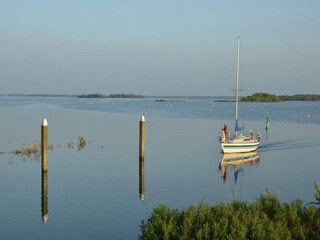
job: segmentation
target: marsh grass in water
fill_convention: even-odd
[[[40,140],[36,140],[32,142],[34,143],[25,144],[20,148],[18,148],[10,152],[0,152],[0,154],[9,153],[19,156],[23,158],[28,158],[36,160],[39,160],[41,156],[41,144]],[[78,145],[78,151],[84,149],[87,143],[85,137],[81,136],[78,137],[78,142],[77,147]],[[69,140],[68,139],[67,146],[68,148],[73,149],[74,147],[74,143]],[[53,143],[48,145],[48,150],[53,151],[54,145],[53,147]],[[60,149],[60,145],[59,143],[59,147]]]
[[[82,136],[78,136],[77,143],[77,147],[78,151],[80,151],[85,148],[85,147],[87,143],[86,139],[84,139],[86,138]],[[74,143],[70,140],[68,140],[67,144],[67,148],[72,149],[74,148]]]
[[[39,159],[41,155],[41,145],[40,140],[35,140],[34,142],[26,145],[24,145],[20,148],[13,150],[12,152],[14,155],[18,155],[24,157],[32,158],[35,160],[39,160]],[[53,150],[53,144],[49,144],[51,145],[48,145],[48,150]]]
[[[275,194],[271,194],[267,189],[254,203],[250,203],[235,201],[230,204],[221,203],[214,206],[211,206],[202,202],[197,207],[193,206],[181,210],[171,209],[164,205],[161,205],[154,209],[148,220],[141,223],[141,233],[138,239],[238,239],[320,239],[320,209],[313,205],[307,207],[303,207],[303,203],[300,199],[287,203],[281,203]],[[320,190],[316,187],[317,192],[316,197],[319,205]]]
[[[86,139],[82,136],[78,136],[78,151],[82,150],[86,145]]]

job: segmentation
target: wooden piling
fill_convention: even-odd
[[[144,159],[145,143],[145,118],[143,114],[140,120],[140,124],[139,141],[139,156],[140,160],[142,158]]]
[[[46,119],[43,119],[42,125],[41,128],[41,163],[42,171],[48,171],[48,135],[48,124]]]

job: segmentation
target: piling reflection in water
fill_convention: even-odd
[[[144,202],[144,200],[145,194],[144,196],[145,190],[145,185],[144,180],[145,180],[144,163],[144,158],[140,157],[139,158],[139,197],[142,202]]]
[[[265,134],[266,136],[267,141],[269,137],[269,129],[266,129],[266,131],[265,133],[267,134]]]
[[[234,177],[234,183],[233,200],[237,199],[236,195],[237,193],[237,186],[238,178],[240,173],[243,172],[245,166],[251,166],[259,163],[260,161],[260,157],[258,153],[259,152],[254,151],[254,152],[247,153],[229,154],[224,154],[219,164],[219,169],[221,172],[221,177],[223,181],[223,183],[227,183],[228,173],[228,169],[232,169]]]
[[[48,175],[47,171],[42,171],[42,181],[41,198],[41,203],[42,217],[43,223],[46,223],[48,219]]]
[[[43,223],[46,223],[48,219],[48,145],[47,147],[48,139],[48,123],[46,119],[43,119],[42,125],[41,128],[41,168],[42,172],[41,185],[41,203],[42,217]]]

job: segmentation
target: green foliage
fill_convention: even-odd
[[[285,100],[281,97],[277,96],[273,94],[263,93],[256,93],[250,96],[244,97],[239,100],[242,102],[282,102]]]
[[[254,203],[250,203],[235,201],[230,204],[225,204],[221,203],[213,206],[201,202],[198,207],[193,206],[180,210],[171,210],[166,205],[161,205],[155,209],[148,220],[141,223],[141,233],[138,239],[241,239],[320,239],[320,210],[313,205],[307,208],[303,208],[303,204],[301,200],[296,200],[290,203],[280,203],[276,195],[266,190]],[[316,188],[318,195],[320,190]]]

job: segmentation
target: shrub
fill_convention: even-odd
[[[320,209],[314,205],[304,208],[302,201],[298,199],[289,203],[281,203],[275,194],[271,194],[267,189],[254,203],[250,203],[235,201],[230,204],[225,204],[221,203],[213,206],[201,202],[198,207],[191,206],[185,209],[179,210],[171,210],[166,205],[161,205],[154,209],[149,219],[141,222],[141,233],[138,239],[320,239]],[[319,197],[319,190],[315,184],[317,193],[316,198]]]

